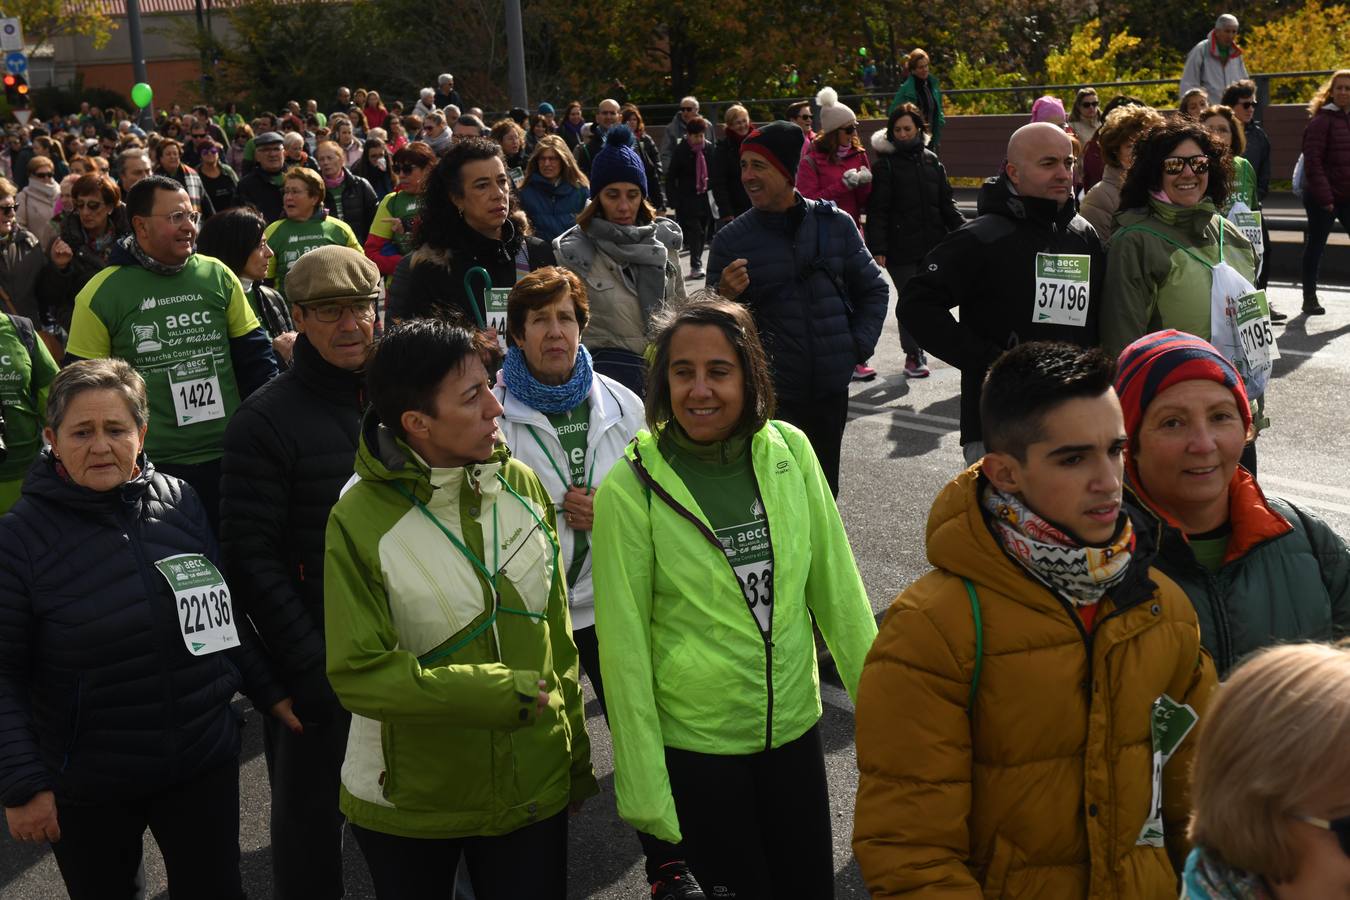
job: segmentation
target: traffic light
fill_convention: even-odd
[[[6,73],[3,77],[6,99],[11,107],[27,105],[29,86],[24,76]]]

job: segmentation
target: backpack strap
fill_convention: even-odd
[[[965,587],[970,601],[974,625],[975,639],[975,659],[966,711],[968,715],[972,714],[982,671],[983,655],[983,627],[980,603],[976,589],[972,581],[967,578],[962,578]]]
[[[6,314],[31,358],[37,356],[36,335],[34,326],[31,320],[26,317],[7,313]]]

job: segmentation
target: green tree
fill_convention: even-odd
[[[3,15],[21,18],[25,41],[30,45],[39,45],[47,42],[57,35],[77,35],[90,38],[96,49],[106,45],[116,24],[99,3],[78,4],[55,0],[7,0],[3,5]]]
[[[1076,26],[1065,46],[1050,53],[1045,63],[1045,84],[1099,85],[1117,81],[1135,81],[1171,78],[1173,73],[1170,67],[1137,64],[1144,41],[1125,30],[1113,33],[1103,39],[1100,20],[1093,19]],[[1128,88],[1102,88],[1100,93],[1108,98],[1116,93],[1126,92],[1155,105],[1165,105],[1175,101],[1176,85],[1170,82],[1162,85],[1141,85]],[[1061,96],[1068,109],[1074,99],[1073,92],[1067,92]]]
[[[1247,32],[1245,43],[1248,69],[1253,72],[1275,72],[1283,70],[1332,70],[1344,67],[1350,59],[1350,7],[1343,5],[1325,5],[1319,0],[1308,0],[1303,5],[1266,24],[1255,26]],[[1321,78],[1291,80],[1273,80],[1271,85],[1272,101],[1279,103],[1306,103],[1321,82]]]

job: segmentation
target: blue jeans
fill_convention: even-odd
[[[1310,306],[1316,297],[1318,274],[1322,257],[1335,220],[1338,218],[1343,228],[1350,232],[1350,203],[1336,204],[1334,210],[1330,212],[1322,207],[1315,205],[1311,198],[1305,195],[1304,204],[1307,217],[1307,226],[1302,268],[1302,287],[1305,306]]]

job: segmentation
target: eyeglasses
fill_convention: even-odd
[[[1322,829],[1330,831],[1335,834],[1342,850],[1346,855],[1350,857],[1350,816],[1344,816],[1334,820],[1328,820],[1316,817],[1300,815],[1294,815],[1293,818]]]
[[[198,140],[205,139],[208,135],[204,132],[200,133],[192,133],[191,136],[194,140]]]
[[[813,121],[813,115],[810,113],[803,113],[795,117],[799,120],[808,121]]]
[[[311,306],[301,305],[308,314],[312,314],[317,321],[328,324],[339,322],[342,318],[345,312],[350,310],[357,321],[369,321],[375,317],[375,302],[371,300],[356,300],[347,302],[330,302]]]
[[[101,201],[77,201],[72,204],[72,208],[77,211],[84,210],[91,212],[96,212],[103,208],[105,204]]]
[[[16,215],[17,204],[0,204],[0,215],[6,216],[11,216]]]
[[[418,165],[410,164],[399,164],[393,166],[393,171],[398,174],[403,175],[409,175],[423,167]]]
[[[54,178],[54,171],[44,171],[42,172],[36,172],[32,173],[32,177],[47,180]]]
[[[311,196],[308,187],[299,187],[297,188],[284,188],[282,192],[284,196]]]
[[[1189,157],[1167,157],[1162,162],[1162,169],[1165,174],[1174,176],[1180,174],[1187,165],[1196,176],[1206,174],[1210,166],[1210,159],[1204,155],[1196,155]]]
[[[189,211],[178,210],[167,214],[150,214],[145,217],[162,218],[166,218],[172,227],[177,228],[181,227],[185,221],[190,222],[194,227],[198,224],[201,218],[200,212],[194,211]]]
[[[209,155],[215,155],[219,152],[218,148],[211,146],[201,148],[200,152],[202,156]]]

